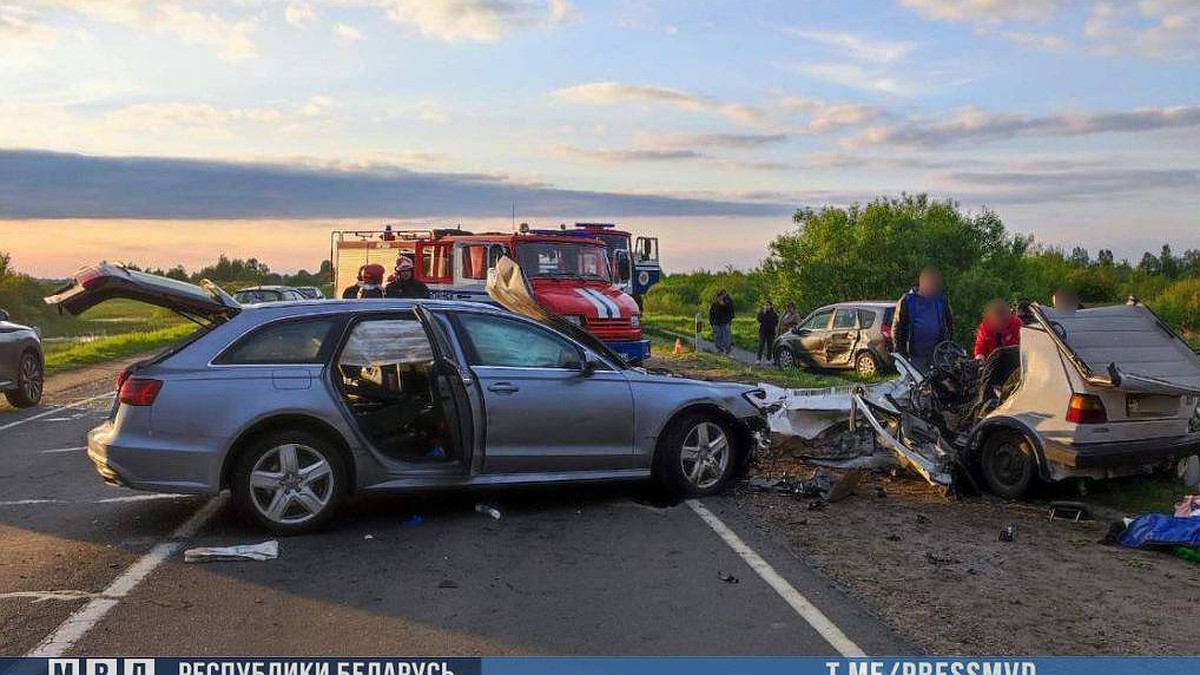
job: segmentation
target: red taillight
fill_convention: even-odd
[[[1079,424],[1101,424],[1107,422],[1106,410],[1102,401],[1098,396],[1083,394],[1074,394],[1070,400],[1067,416],[1067,421]]]
[[[128,379],[132,373],[129,368],[123,368],[118,374],[116,380],[116,391],[120,392]]]
[[[163,383],[159,380],[131,377],[124,381],[120,390],[119,398],[121,403],[133,406],[149,406],[153,404],[161,388]]]
[[[880,330],[883,337],[890,339],[892,338],[892,328],[891,324],[883,323],[885,324],[881,324]]]

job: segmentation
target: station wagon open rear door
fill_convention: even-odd
[[[128,299],[166,308],[194,321],[213,324],[221,322],[237,314],[242,308],[233,298],[216,286],[206,281],[203,286],[129,269],[121,265],[104,262],[78,270],[69,282],[44,299],[46,303],[72,315],[77,315],[107,300],[118,298]]]

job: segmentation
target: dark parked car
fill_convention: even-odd
[[[40,337],[31,327],[10,322],[8,311],[0,310],[0,388],[10,404],[16,407],[31,407],[39,403],[42,395],[44,380],[44,361]]]
[[[295,288],[284,286],[271,285],[245,288],[234,292],[234,299],[241,304],[256,304],[289,301],[298,301],[311,299]]]
[[[777,365],[782,368],[853,369],[863,375],[872,375],[891,368],[891,329],[895,303],[882,301],[845,302],[823,307],[811,313],[798,326],[776,338],[773,351]]]

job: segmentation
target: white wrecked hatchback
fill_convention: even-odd
[[[764,386],[764,397],[775,405],[770,424],[778,445],[816,462],[858,466],[877,464],[882,457],[911,468],[934,484],[949,487],[961,479],[1006,498],[1020,498],[1038,479],[1103,478],[1135,474],[1200,451],[1200,357],[1147,307],[1135,304],[1087,309],[1067,313],[1034,306],[1035,323],[1022,329],[1020,346],[998,350],[985,362],[976,361],[950,342],[939,345],[928,373],[923,376],[897,357],[900,379],[875,386],[821,390],[785,390]],[[874,437],[874,442],[862,442],[864,434]]]

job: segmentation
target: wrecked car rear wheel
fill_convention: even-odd
[[[232,491],[235,505],[242,514],[269,530],[281,534],[297,534],[318,528],[334,515],[346,492],[346,475],[339,452],[322,438],[299,430],[269,434],[260,439],[246,452],[240,456],[232,478]]]
[[[855,360],[855,371],[860,375],[866,377],[873,377],[878,373],[879,369],[878,363],[874,355],[870,352],[864,351],[857,356]]]
[[[688,414],[676,420],[665,435],[656,457],[656,474],[661,485],[672,495],[682,497],[697,497],[717,493],[726,487],[732,477],[737,461],[734,437],[723,420],[704,414]]]
[[[1024,495],[1034,483],[1036,464],[1033,445],[1025,435],[1013,430],[1000,430],[990,435],[983,446],[980,458],[980,471],[989,490],[998,496],[1008,499],[1017,499]]]

